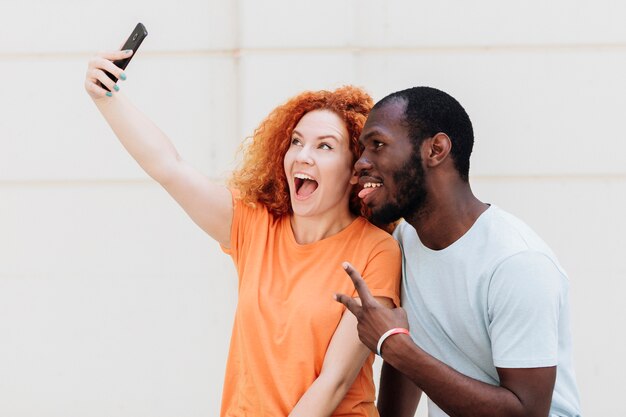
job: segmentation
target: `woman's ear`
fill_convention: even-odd
[[[349,181],[349,182],[351,185],[355,185],[358,184],[359,180],[359,176],[357,175],[356,170],[353,170],[352,175]]]

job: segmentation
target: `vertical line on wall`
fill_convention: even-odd
[[[235,139],[242,142],[244,135],[242,131],[242,112],[243,107],[242,100],[243,100],[242,93],[243,89],[242,85],[242,76],[241,55],[242,51],[241,38],[241,20],[242,20],[240,12],[241,8],[241,0],[236,0],[232,2],[233,6],[233,17],[234,37],[233,62],[235,73],[235,111],[236,113],[234,118],[236,125],[236,130],[238,137],[233,139]]]

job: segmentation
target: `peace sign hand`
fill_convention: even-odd
[[[335,299],[346,306],[358,320],[358,324],[357,328],[361,342],[374,352],[376,352],[377,343],[381,336],[387,331],[393,328],[403,328],[408,329],[408,322],[406,313],[403,309],[399,307],[392,309],[386,308],[377,301],[371,293],[365,282],[358,271],[348,262],[344,262],[342,265],[352,280],[354,285],[361,300],[360,304],[353,298],[343,294],[335,294]]]

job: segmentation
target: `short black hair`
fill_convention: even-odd
[[[452,143],[451,155],[456,169],[463,180],[468,181],[470,161],[470,156],[473,148],[474,138],[472,123],[466,111],[457,100],[448,94],[435,88],[422,86],[407,89],[390,94],[381,100],[374,106],[373,110],[377,109],[394,100],[400,100],[406,103],[405,114],[405,119],[411,139],[415,140],[415,145],[419,146],[424,139],[431,137],[441,132],[448,135]]]

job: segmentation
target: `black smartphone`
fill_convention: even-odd
[[[133,30],[131,34],[122,47],[121,50],[133,50],[133,54],[129,57],[124,59],[113,61],[114,64],[122,69],[126,68],[132,58],[134,57],[137,50],[141,44],[148,34],[148,33],[145,27],[142,23],[138,23]],[[115,82],[118,81],[117,77],[107,71],[104,72]],[[106,86],[102,85],[105,90],[109,91]]]

